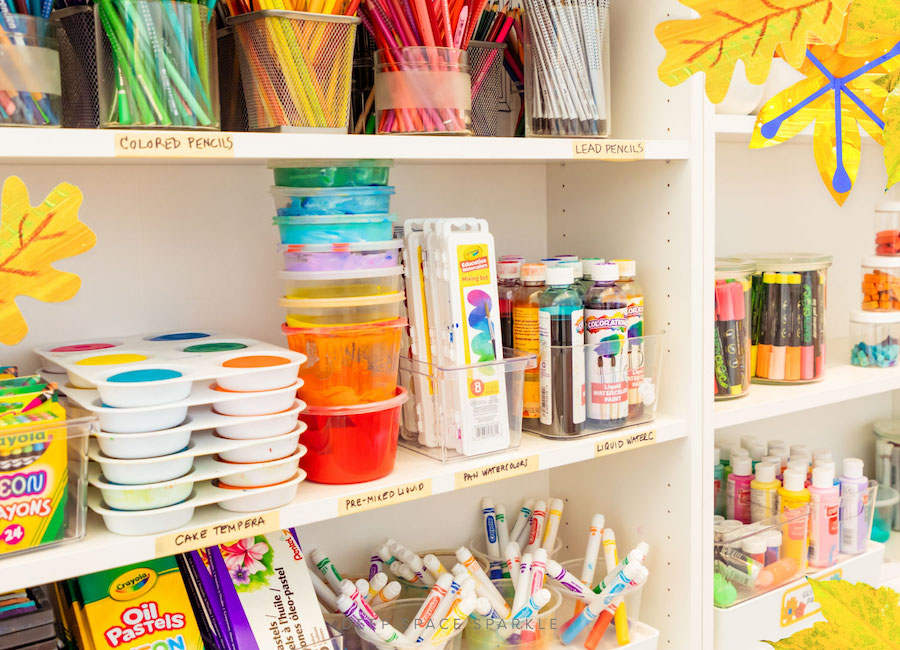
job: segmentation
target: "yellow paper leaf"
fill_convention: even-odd
[[[882,88],[888,93],[883,110],[883,117],[885,124],[884,130],[883,151],[887,176],[887,190],[900,180],[900,69],[877,80],[876,85]]]
[[[834,190],[833,181],[837,168],[836,143],[836,128],[833,120],[816,120],[813,142],[814,157],[823,182],[838,205],[843,205],[851,190],[841,193]],[[851,119],[842,119],[842,156],[844,171],[849,178],[851,186],[856,180],[859,168],[861,156],[860,149],[860,136],[856,121]]]
[[[697,72],[706,72],[706,92],[711,102],[718,103],[724,98],[730,83],[735,64],[739,59],[744,62],[748,82],[761,85],[767,78],[774,53],[779,46],[787,62],[796,68],[802,64],[808,42],[814,37],[819,42],[832,45],[841,37],[845,13],[850,0],[680,0],[701,15],[697,19],[665,21],[656,27],[656,37],[666,50],[666,56],[658,71],[661,80],[669,86],[678,85]]]
[[[19,342],[29,330],[15,302],[16,296],[25,295],[46,302],[60,302],[72,298],[80,288],[80,277],[54,269],[51,264],[58,260],[85,252],[95,244],[95,234],[78,219],[78,210],[83,199],[80,189],[68,183],[63,183],[54,188],[40,205],[31,207],[26,185],[18,177],[10,177],[5,181],[0,199],[0,343],[12,345]]]
[[[875,52],[877,56],[884,53],[900,40],[900,4],[892,0],[853,0],[847,13],[847,23],[843,37],[837,46],[838,52],[846,56],[861,56]]]
[[[820,581],[808,578],[816,600],[821,606],[821,612],[828,623],[817,622],[812,628],[799,632],[784,640],[775,642],[766,641],[777,650],[829,650],[833,649],[874,650],[900,650],[900,595],[885,586],[877,590],[863,582],[854,584],[840,580],[828,580]]]

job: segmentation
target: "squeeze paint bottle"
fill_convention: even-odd
[[[812,485],[808,488],[810,493],[809,556],[809,564],[814,567],[831,567],[836,561],[839,544],[839,527],[840,487],[834,484],[833,467],[815,467],[812,471]]]
[[[751,511],[751,519],[754,523],[777,515],[777,490],[782,484],[776,477],[776,466],[770,463],[758,462],[755,468],[755,478],[751,483],[750,489]]]
[[[504,348],[513,348],[513,307],[516,293],[520,285],[519,280],[521,263],[513,260],[505,260],[498,263],[498,293],[500,309],[500,315],[502,342]]]
[[[714,495],[715,509],[714,514],[724,516],[725,510],[724,473],[725,469],[720,460],[720,448],[714,448]]]
[[[521,286],[517,289],[513,306],[513,347],[523,352],[539,355],[540,351],[539,330],[539,298],[545,287],[546,267],[542,264],[526,263],[521,266],[520,272]],[[533,427],[537,425],[540,417],[540,359],[537,367],[524,370],[523,405],[523,418]]]
[[[624,424],[628,414],[628,398],[625,342],[627,323],[626,315],[627,301],[625,294],[617,285],[618,267],[611,263],[595,264],[591,272],[594,284],[584,298],[586,331],[585,335],[586,343],[598,346],[587,353],[589,367],[587,372],[588,388],[587,416],[604,426]]]
[[[745,524],[751,523],[751,515],[750,486],[753,480],[752,467],[750,459],[746,457],[732,457],[732,471],[728,478],[727,484],[726,501],[727,519],[738,520]]]
[[[868,480],[863,474],[864,463],[860,458],[846,458],[843,462],[843,471],[840,480],[840,496],[841,500],[840,517],[840,552],[848,554],[859,554],[865,551],[868,533],[867,521],[864,515],[868,499]]]
[[[799,510],[810,503],[810,493],[804,486],[806,478],[806,474],[798,470],[788,469],[784,471],[783,486],[778,489],[779,501],[779,512],[784,514],[788,517],[795,517],[799,514]],[[808,550],[808,518],[802,518],[788,524],[782,547],[782,558],[791,558],[805,566]]]
[[[642,337],[644,326],[644,292],[636,280],[636,261],[629,259],[612,260],[617,264],[619,271],[619,279],[616,284],[625,292],[627,302],[626,313],[627,326],[626,337],[629,339]],[[637,342],[628,342],[629,357],[628,362],[628,387],[629,417],[638,418],[644,410],[639,390],[644,377],[642,344]],[[631,347],[635,347],[634,354]]]
[[[547,287],[539,298],[540,380],[540,420],[542,425],[550,426],[552,431],[557,433],[574,434],[580,433],[586,418],[585,395],[584,340],[584,310],[582,300],[572,285],[574,278],[571,266],[561,264],[546,270]]]

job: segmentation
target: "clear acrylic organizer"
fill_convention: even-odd
[[[521,442],[524,375],[526,369],[535,367],[536,357],[504,348],[504,360],[451,367],[445,367],[404,357],[400,358],[400,382],[410,392],[410,398],[404,408],[400,439],[401,445],[445,462],[453,459],[483,455],[518,447]]]

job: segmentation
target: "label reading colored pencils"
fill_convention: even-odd
[[[533,472],[538,470],[539,461],[537,456],[528,456],[509,461],[493,463],[469,470],[458,471],[455,475],[455,488],[458,489],[487,483]]]
[[[605,439],[596,441],[594,447],[594,458],[651,445],[656,444],[657,438],[655,429],[642,432],[625,434],[614,438]]]
[[[632,161],[645,159],[646,142],[639,140],[573,140],[572,145],[572,159],[591,160]]]
[[[338,515],[345,515],[422,498],[432,495],[432,488],[431,479],[418,480],[383,489],[360,493],[347,497],[341,497],[338,502]]]
[[[237,539],[244,538],[266,533],[280,528],[279,511],[273,511],[260,514],[252,514],[242,518],[181,532],[172,533],[158,537],[155,544],[156,557],[164,557],[224,543]]]
[[[165,133],[167,134],[134,132],[118,133],[114,133],[114,154],[118,157],[179,158],[234,158],[234,141],[232,135],[222,134]]]

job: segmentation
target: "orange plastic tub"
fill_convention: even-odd
[[[308,360],[300,366],[299,375],[304,382],[297,395],[311,407],[351,406],[392,399],[396,394],[401,335],[408,322],[402,318],[380,323],[357,326],[294,328],[283,325],[282,329],[287,336],[290,349],[305,354]]]

